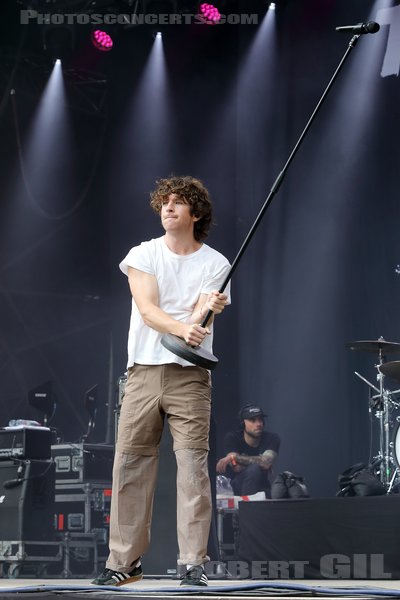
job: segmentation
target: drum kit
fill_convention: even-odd
[[[393,410],[400,408],[400,402],[395,398],[400,393],[400,389],[390,390],[386,388],[386,378],[393,382],[400,383],[400,360],[386,362],[386,354],[400,353],[400,343],[386,341],[382,336],[377,340],[358,341],[346,343],[346,347],[352,350],[370,352],[378,354],[378,362],[375,366],[377,370],[377,385],[373,384],[357,372],[354,374],[367,384],[372,392],[370,396],[370,410],[373,411],[379,423],[379,436],[380,442],[378,454],[372,458],[372,462],[382,483],[386,488],[388,494],[394,491],[400,483],[400,417],[396,417],[396,427],[394,427],[392,415]],[[393,430],[392,442],[390,436]]]

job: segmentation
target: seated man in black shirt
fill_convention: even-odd
[[[271,486],[269,476],[272,466],[277,456],[280,445],[280,439],[278,435],[264,430],[264,423],[265,415],[262,409],[253,405],[246,405],[240,412],[239,416],[241,423],[240,429],[226,434],[224,441],[226,456],[218,461],[216,468],[217,472],[225,474],[230,477],[233,490],[236,496],[250,495],[264,490],[267,498],[271,498]]]

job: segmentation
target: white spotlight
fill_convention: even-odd
[[[269,5],[269,9],[271,10],[275,10],[276,8],[276,4],[275,2],[271,2]]]

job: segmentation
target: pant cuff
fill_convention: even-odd
[[[202,565],[210,561],[210,557],[206,555],[205,557],[199,558],[190,557],[190,556],[178,558],[177,563],[179,566],[190,564],[195,566]]]

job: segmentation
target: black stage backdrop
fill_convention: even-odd
[[[231,13],[256,13],[260,25],[169,26],[164,29],[164,63],[149,27],[118,28],[114,51],[94,58],[79,47],[84,30],[75,32],[75,50],[64,60],[67,123],[55,146],[66,149],[60,169],[54,169],[43,140],[38,153],[43,163],[39,171],[28,151],[34,124],[52,64],[42,45],[42,32],[19,24],[19,8],[9,0],[1,51],[0,176],[0,425],[12,418],[39,417],[26,403],[29,389],[51,380],[58,404],[53,424],[65,441],[76,441],[86,430],[87,417],[83,408],[84,392],[98,383],[99,410],[94,441],[111,440],[111,418],[117,379],[124,371],[130,299],[126,280],[117,266],[132,245],[162,232],[148,205],[148,194],[157,178],[171,174],[192,174],[205,180],[214,199],[216,224],[208,242],[232,260],[352,37],[335,32],[335,27],[371,19],[379,21],[378,11],[391,6],[391,2],[291,0],[277,4],[275,29],[263,17],[265,2],[232,3]],[[400,343],[399,296],[400,276],[395,273],[400,257],[398,193],[399,86],[398,75],[399,52],[389,44],[390,26],[384,25],[378,34],[362,36],[322,109],[232,280],[233,305],[217,321],[215,351],[221,362],[213,375],[215,418],[220,455],[224,433],[235,425],[239,406],[254,401],[268,412],[268,427],[282,436],[282,447],[277,470],[289,469],[305,477],[312,496],[334,496],[339,471],[378,452],[377,419],[369,413],[369,388],[353,374],[356,370],[375,384],[377,355],[346,350],[346,341],[383,337]],[[389,23],[396,13],[381,12],[382,19]]]

